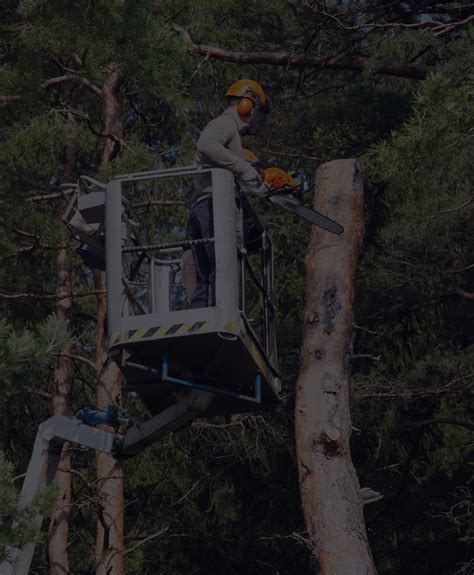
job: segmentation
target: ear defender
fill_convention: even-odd
[[[240,116],[248,116],[252,111],[254,107],[254,103],[250,98],[244,97],[239,100],[239,101],[237,105],[237,111]]]

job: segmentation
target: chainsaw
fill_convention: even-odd
[[[252,194],[270,201],[279,207],[293,213],[322,228],[334,234],[340,234],[345,230],[341,225],[324,215],[305,207],[302,203],[304,194],[314,191],[314,176],[308,171],[303,169],[293,170],[288,172],[276,167],[266,167],[260,163],[254,154],[248,150],[243,150],[243,157],[256,168],[263,180],[263,184],[257,186],[251,182],[239,180],[239,184],[242,189]]]

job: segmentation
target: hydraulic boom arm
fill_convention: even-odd
[[[113,407],[102,413],[98,410],[81,415],[82,419],[63,416],[55,416],[42,423],[39,427],[30,461],[20,496],[19,508],[25,508],[31,505],[37,496],[53,482],[58,467],[62,449],[65,442],[71,442],[119,457],[136,455],[147,446],[169,433],[185,426],[208,409],[214,396],[210,393],[194,390],[184,395],[175,403],[148,421],[134,424],[125,435],[108,432],[97,428],[92,425],[109,422]],[[34,542],[19,548],[11,548],[7,550],[7,557],[0,565],[0,575],[27,575],[34,554],[35,546]],[[43,517],[37,516],[34,522],[36,527],[40,529]]]

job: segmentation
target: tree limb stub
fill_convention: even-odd
[[[189,46],[192,52],[208,57],[222,60],[239,64],[269,64],[291,66],[298,68],[309,68],[336,69],[358,71],[370,70],[374,73],[411,79],[425,80],[430,69],[426,66],[420,64],[400,62],[385,60],[380,61],[358,56],[338,56],[320,57],[303,54],[295,55],[285,52],[257,51],[252,52],[234,51],[197,43],[196,44],[187,31],[174,24],[173,29],[180,34],[183,39]]]
[[[382,494],[376,491],[375,491],[368,487],[361,489],[360,494],[363,504],[364,505],[365,505],[376,502],[383,498]]]

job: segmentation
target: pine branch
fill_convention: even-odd
[[[442,424],[453,425],[463,427],[471,431],[474,431],[474,424],[470,422],[458,420],[450,418],[435,418],[419,421],[411,421],[404,423],[397,428],[397,430],[416,428],[432,425]]]
[[[64,75],[53,78],[47,80],[42,83],[42,87],[45,88],[56,85],[66,82],[71,82],[80,84],[99,97],[102,97],[102,90],[94,84],[89,80],[83,77],[73,74],[69,73]]]
[[[240,64],[269,64],[291,66],[298,68],[337,69],[359,71],[370,69],[373,73],[413,79],[426,79],[429,68],[421,64],[401,63],[392,62],[387,60],[379,61],[364,57],[356,56],[330,56],[325,58],[303,54],[299,55],[293,55],[287,52],[271,52],[267,51],[255,52],[232,51],[211,46],[195,43],[187,30],[173,24],[172,28],[179,33],[192,52],[213,58]]]
[[[0,298],[7,299],[52,299],[50,300],[59,299],[64,299],[64,295],[59,295],[56,293],[30,293],[26,292],[24,293],[0,293]],[[70,294],[71,296],[76,298],[81,297],[87,297],[91,295],[106,294],[106,290],[92,290],[88,292]]]
[[[38,250],[58,250],[67,247],[63,244],[61,244],[56,246],[52,246],[48,244],[40,243],[30,244],[30,245],[18,248],[17,250],[13,252],[0,257],[0,263],[10,259],[16,258],[26,253],[29,253]]]

